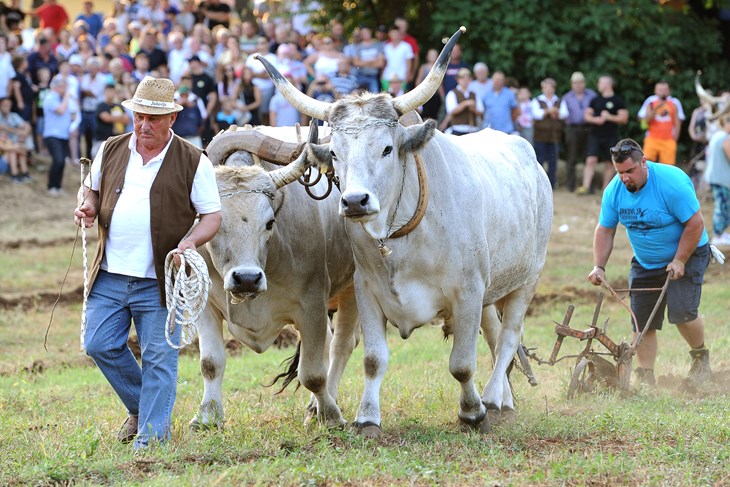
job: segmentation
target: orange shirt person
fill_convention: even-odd
[[[643,149],[646,156],[650,160],[672,165],[676,165],[677,140],[681,132],[681,125],[685,117],[681,103],[678,99],[670,96],[670,85],[664,81],[660,81],[655,86],[655,94],[646,99],[638,113],[639,118],[647,129]]]

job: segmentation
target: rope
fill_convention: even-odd
[[[195,324],[200,314],[205,308],[211,283],[205,261],[195,250],[187,249],[181,254],[175,249],[167,254],[165,265],[165,280],[166,302],[168,313],[165,325],[165,336],[168,344],[176,350],[188,346],[193,342],[197,331]],[[180,346],[173,343],[171,336],[179,324],[181,328]],[[173,261],[174,255],[179,255],[181,263],[173,277]],[[189,277],[186,268],[190,271]]]
[[[89,271],[87,245],[86,224],[83,218],[80,223],[82,246],[83,272],[83,296],[80,329],[80,347],[81,351],[85,351],[85,333],[87,325],[87,305],[89,290]],[[90,170],[91,161],[85,158],[80,158],[80,165],[81,188],[84,188],[85,180]],[[85,202],[87,195],[82,202],[82,204]]]
[[[80,347],[83,352],[85,349],[85,334],[87,323],[87,305],[89,290],[89,272],[87,248],[87,239],[86,234],[85,221],[82,220],[81,225],[82,254],[83,258],[83,298],[81,315],[80,334]]]

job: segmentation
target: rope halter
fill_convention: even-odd
[[[195,338],[197,330],[195,324],[206,306],[211,283],[205,261],[197,251],[187,248],[182,254],[175,249],[167,254],[165,264],[165,278],[166,304],[168,311],[165,327],[165,335],[168,345],[175,349],[179,349],[191,344]],[[173,260],[175,254],[179,255],[181,263],[175,275],[173,284]],[[180,345],[175,344],[172,337],[178,324],[181,328]],[[185,271],[190,270],[190,275]]]

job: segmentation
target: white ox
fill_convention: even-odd
[[[705,108],[706,120],[705,118],[706,128],[705,137],[708,142],[713,135],[721,129],[720,124],[720,119],[730,112],[730,100],[727,92],[723,92],[721,96],[714,96],[704,89],[700,82],[700,78],[701,72],[698,72],[695,78],[695,90],[701,105]]]
[[[355,425],[367,436],[378,436],[381,430],[380,387],[388,362],[385,321],[390,321],[406,339],[414,329],[441,317],[454,336],[448,370],[462,386],[458,415],[462,422],[481,429],[488,427],[487,410],[513,410],[514,403],[506,372],[520,342],[524,318],[545,262],[553,212],[551,186],[530,145],[524,139],[490,130],[460,137],[437,133],[434,120],[405,128],[397,123],[398,117],[426,102],[438,88],[445,72],[450,52],[464,28],[450,39],[425,81],[412,91],[396,98],[386,94],[347,97],[330,104],[317,101],[299,92],[267,62],[261,58],[277,88],[300,112],[329,122],[333,132],[329,145],[307,147],[309,156],[322,163],[332,163],[341,182],[340,215],[344,216],[356,263],[355,291],[364,340],[365,386]],[[494,370],[480,397],[474,382],[478,336],[481,326],[494,358]],[[413,228],[405,237],[393,238],[393,233],[405,226]]]
[[[198,323],[201,371],[204,381],[204,396],[197,415],[189,422],[192,428],[222,426],[224,419],[221,385],[227,360],[221,325],[224,319],[232,336],[260,354],[271,345],[285,325],[293,324],[300,334],[301,344],[298,372],[299,381],[315,396],[318,418],[329,425],[342,425],[344,420],[335,401],[340,375],[355,344],[353,330],[357,323],[357,313],[351,285],[354,263],[343,225],[337,214],[337,198],[316,201],[310,198],[299,184],[287,185],[305,172],[307,162],[303,154],[289,166],[268,172],[259,166],[216,167],[216,176],[222,204],[222,225],[217,235],[199,251],[206,261],[212,282],[207,308]],[[248,147],[240,141],[252,139],[229,133],[222,134],[210,146],[211,158],[215,164],[250,159],[250,154],[235,151]],[[344,353],[344,359],[333,353],[329,379],[327,345],[329,341],[328,302],[331,298],[338,301],[333,348]],[[294,138],[294,128],[288,128],[289,139]],[[324,191],[321,183],[314,190]]]

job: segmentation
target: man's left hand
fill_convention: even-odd
[[[679,260],[675,259],[667,266],[666,270],[670,275],[670,280],[677,280],[684,276],[685,270],[685,264]]]
[[[182,254],[185,250],[189,249],[196,250],[196,246],[194,242],[188,239],[184,239],[179,242],[177,249],[178,251],[173,257],[175,265],[179,267],[182,263],[178,254]]]

